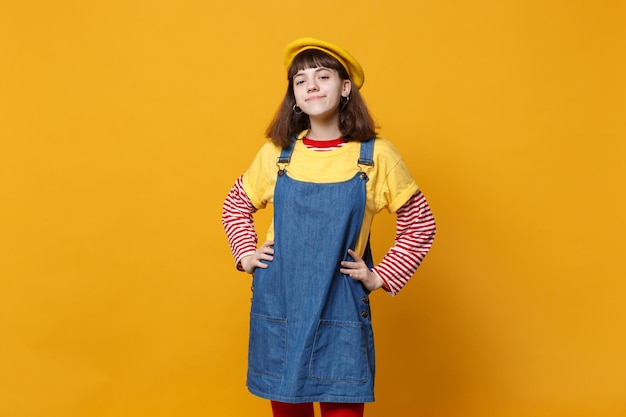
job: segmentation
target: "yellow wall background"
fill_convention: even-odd
[[[236,177],[243,172],[264,140],[263,132],[285,89],[282,48],[295,37],[315,36],[342,44],[363,63],[367,80],[362,90],[385,136],[400,149],[431,204],[439,226],[435,246],[416,276],[397,298],[380,293],[374,297],[378,363],[377,402],[367,408],[367,416],[469,417],[618,416],[626,415],[626,255],[625,189],[626,123],[626,9],[623,1],[343,1],[339,2],[154,0],[46,1],[2,1],[0,19],[0,417],[270,416],[268,404],[246,393],[245,381],[249,276],[235,272],[220,222],[221,203]],[[382,214],[374,225],[374,247],[379,259],[392,240],[394,217]],[[262,230],[270,217],[262,212],[257,223]]]

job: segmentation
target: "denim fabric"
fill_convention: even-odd
[[[340,273],[340,261],[351,260],[346,251],[354,247],[361,227],[365,208],[367,177],[357,172],[351,180],[334,183],[311,183],[298,181],[288,177],[288,166],[283,175],[278,175],[274,197],[275,254],[267,269],[257,268],[253,278],[253,295],[250,320],[249,356],[247,386],[252,393],[261,397],[282,402],[370,402],[374,400],[374,349],[368,293],[360,283]],[[373,140],[361,145],[361,162],[372,159]],[[292,147],[284,149],[282,157],[290,157]],[[368,249],[367,262],[372,267]]]

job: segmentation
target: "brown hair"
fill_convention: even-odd
[[[322,67],[333,69],[337,71],[342,80],[350,80],[348,73],[339,61],[325,52],[313,48],[302,52],[295,57],[287,71],[288,85],[284,98],[266,132],[266,136],[271,139],[274,144],[283,147],[291,143],[293,137],[310,126],[309,116],[304,113],[295,114],[292,107],[296,104],[293,87],[293,78],[299,70]],[[353,85],[348,102],[342,100],[339,111],[339,129],[346,141],[364,141],[375,136],[375,124],[360,93]]]

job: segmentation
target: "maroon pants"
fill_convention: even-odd
[[[364,411],[364,403],[320,403],[321,413],[322,417],[363,417]],[[314,410],[313,403],[285,403],[274,401],[271,402],[274,417],[314,417]]]

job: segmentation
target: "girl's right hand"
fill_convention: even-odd
[[[273,260],[274,248],[273,250],[274,241],[266,241],[257,249],[253,255],[249,255],[242,258],[240,262],[242,267],[244,271],[250,274],[254,273],[254,272],[257,267],[262,268],[267,268],[268,264],[261,262],[263,260],[271,262]]]

